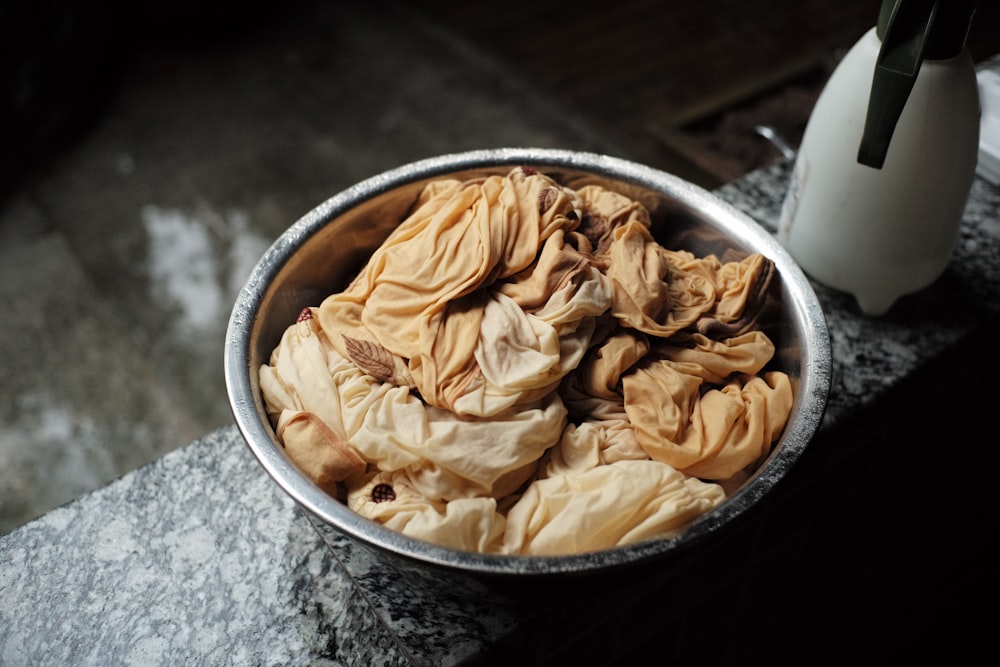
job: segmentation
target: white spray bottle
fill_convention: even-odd
[[[782,209],[778,237],[804,271],[819,282],[854,295],[863,313],[882,316],[900,296],[916,291],[935,281],[948,265],[974,176],[978,150],[980,108],[975,66],[964,43],[978,2],[971,0],[883,0],[877,26],[868,31],[843,58],[824,87],[808,122],[796,160],[793,177]]]

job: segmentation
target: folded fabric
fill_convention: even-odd
[[[624,460],[595,467],[585,471],[562,474],[539,480],[532,484],[508,513],[504,538],[504,553],[535,555],[555,555],[593,551],[631,544],[650,538],[673,536],[695,519],[722,502],[726,498],[722,488],[685,475],[668,465],[649,460]]]
[[[298,414],[307,414],[310,421],[320,420],[368,464],[384,471],[406,471],[412,486],[432,501],[490,495],[501,497],[514,491],[534,474],[539,458],[560,438],[566,424],[566,411],[558,395],[553,392],[532,403],[528,403],[484,419],[471,419],[428,405],[406,387],[376,380],[345,358],[329,343],[330,338],[315,318],[304,318],[286,331],[269,364],[261,369],[260,381],[270,414],[279,424],[291,422]],[[308,451],[313,459],[315,447],[289,442],[287,430],[281,433],[287,453],[305,470],[337,469],[340,453],[334,449],[329,450],[330,463],[302,462],[296,459],[297,452]],[[357,475],[339,481],[350,481]]]
[[[361,515],[414,538],[469,551],[508,554],[562,554],[607,548],[677,532],[726,499],[726,492],[765,458],[787,422],[794,396],[788,376],[769,368],[775,346],[757,324],[768,304],[774,264],[759,254],[720,258],[664,248],[651,235],[649,212],[640,202],[593,183],[572,190],[529,168],[516,168],[506,174],[463,181],[445,179],[428,184],[408,214],[347,288],[308,308],[288,327],[259,376],[266,407],[287,454],[306,475]]]
[[[550,269],[551,275],[534,276],[540,249],[555,232],[575,229],[579,220],[574,193],[541,174],[518,168],[505,176],[493,176],[466,182],[448,181],[434,185],[419,201],[415,210],[374,253],[366,267],[345,291],[326,298],[316,314],[324,329],[341,333],[331,341],[344,356],[351,357],[348,342],[359,341],[382,348],[405,363],[414,386],[429,405],[473,416],[489,416],[519,400],[517,394],[493,402],[487,395],[506,392],[504,387],[486,386],[475,357],[487,301],[495,300],[484,291],[499,281],[517,282],[521,280],[542,284],[532,297],[544,301],[544,293],[568,282],[582,292],[580,301],[599,300],[574,306],[581,310],[606,308],[605,288],[585,286],[589,279],[604,282],[604,277],[582,265],[572,247],[559,241],[549,254],[563,255],[540,269]],[[542,352],[553,358],[554,349]],[[529,329],[532,323],[518,322]]]
[[[375,472],[349,492],[348,506],[357,513],[412,537],[461,550],[514,555],[558,555],[586,552],[627,545],[652,537],[670,537],[726,498],[721,487],[685,475],[664,463],[645,459],[581,466],[544,477],[532,482],[504,514],[498,508],[498,502],[492,497],[466,498],[445,502],[431,500],[419,492],[405,472]]]

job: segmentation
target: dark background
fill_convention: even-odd
[[[841,55],[877,20],[879,0],[710,0],[699,2],[636,0],[563,2],[540,0],[513,5],[443,0],[418,0],[405,4],[464,35],[557,100],[567,104],[649,163],[711,188],[777,158],[778,151],[752,131],[759,122],[771,125],[796,145],[818,93]],[[0,125],[7,136],[0,161],[0,184],[9,188],[88,129],[136,55],[148,49],[224,50],[229,39],[244,39],[268,28],[270,21],[311,1],[178,0],[150,5],[99,0],[83,3],[66,0],[1,0],[0,5],[0,91]],[[1000,52],[1000,1],[983,0],[973,21],[967,43],[976,63]]]

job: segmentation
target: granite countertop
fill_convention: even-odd
[[[637,588],[521,606],[436,595],[405,583],[366,551],[317,524],[288,498],[258,465],[234,426],[209,433],[179,450],[0,538],[0,665],[132,665],[362,665],[501,663],[535,664],[560,659],[607,664],[633,659],[652,645],[678,658],[704,656],[706,650],[735,660],[752,645],[793,661],[806,650],[795,634],[816,638],[801,619],[835,620],[823,600],[851,601],[857,595],[881,609],[873,587],[856,590],[844,582],[877,580],[869,573],[898,555],[889,543],[884,561],[863,541],[883,532],[857,517],[856,487],[844,484],[845,493],[815,512],[804,499],[838,469],[823,453],[865,446],[855,435],[873,429],[845,430],[882,411],[886,396],[996,320],[1000,309],[1000,189],[976,179],[954,257],[947,274],[926,291],[904,298],[885,318],[862,317],[849,297],[816,285],[830,328],[834,366],[833,385],[817,451],[803,464],[801,489],[795,489],[796,469],[785,497],[747,521],[738,535],[680,566],[686,574],[667,583],[637,582]],[[718,194],[773,230],[791,167],[781,162],[719,189]],[[901,492],[889,482],[914,471],[893,468],[886,458],[887,473],[871,472],[890,496]],[[831,548],[849,576],[840,577],[836,567],[815,565]],[[850,484],[876,484],[859,474]]]

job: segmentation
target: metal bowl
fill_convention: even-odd
[[[714,195],[675,176],[638,164],[598,154],[542,149],[495,149],[440,156],[402,166],[368,179],[331,197],[288,228],[262,257],[237,298],[228,327],[225,346],[225,380],[235,420],[250,449],[273,480],[318,522],[362,545],[403,572],[447,580],[452,591],[463,582],[473,591],[508,589],[513,582],[538,582],[592,575],[599,578],[649,563],[661,568],[667,559],[724,530],[762,499],[790,469],[814,435],[824,412],[830,384],[830,341],[825,319],[811,286],[797,265],[764,228]],[[283,332],[305,306],[316,305],[326,296],[344,287],[406,213],[425,183],[433,179],[503,173],[520,165],[531,166],[574,188],[586,182],[600,183],[642,201],[651,212],[656,239],[669,248],[722,256],[728,251],[763,253],[774,262],[780,278],[772,282],[772,296],[777,306],[766,330],[777,347],[773,365],[791,377],[795,403],[785,430],[760,468],[720,506],[700,517],[680,535],[592,553],[548,557],[486,555],[455,550],[412,539],[359,516],[315,485],[285,456],[267,417],[258,381],[258,368],[267,361]]]

